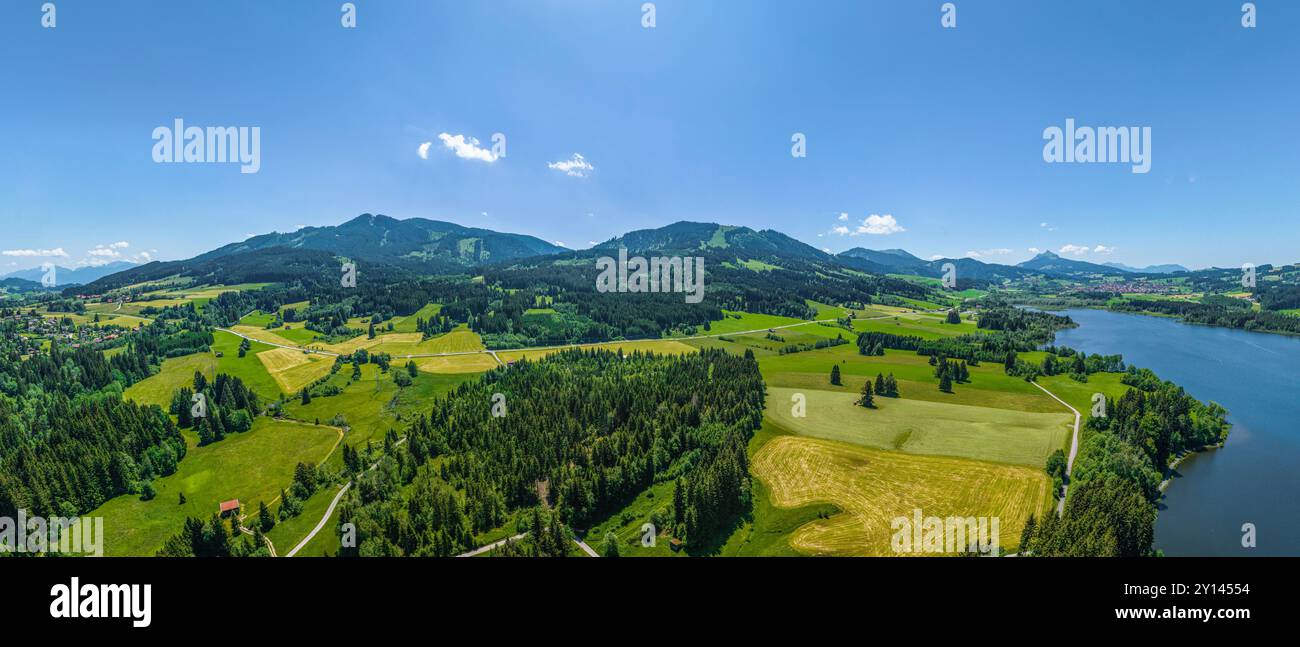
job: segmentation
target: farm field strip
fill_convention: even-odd
[[[916,456],[814,438],[782,435],[768,442],[753,456],[753,471],[770,490],[773,504],[786,509],[817,503],[834,503],[842,512],[800,526],[789,536],[790,545],[802,552],[814,555],[859,556],[897,555],[890,542],[895,532],[892,520],[900,516],[910,519],[918,508],[925,517],[996,517],[999,521],[1000,546],[1010,549],[1018,539],[1029,514],[1041,515],[1050,496],[1047,475],[1040,469],[944,457]]]

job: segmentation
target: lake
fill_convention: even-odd
[[[1126,363],[1155,371],[1162,379],[1174,381],[1202,401],[1216,401],[1228,410],[1232,429],[1225,447],[1190,457],[1177,467],[1177,477],[1169,484],[1156,525],[1155,546],[1169,556],[1257,556],[1300,555],[1300,338],[1187,324],[1171,319],[1087,309],[1053,311],[1070,316],[1080,327],[1057,333],[1056,343],[1090,353],[1123,354]],[[1248,549],[1241,546],[1243,523],[1255,524],[1257,548]]]

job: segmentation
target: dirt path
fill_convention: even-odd
[[[1077,454],[1079,442],[1079,431],[1081,419],[1080,412],[1037,382],[1033,382],[1034,385],[1072,411],[1075,417],[1073,434],[1070,451],[1067,458],[1066,483],[1063,488],[1061,497],[1058,502],[1057,509],[1058,516],[1063,513],[1066,492],[1068,492],[1068,483],[1074,461]]]

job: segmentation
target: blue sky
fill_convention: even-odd
[[[1300,82],[1300,2],[1258,0],[1258,28],[1242,29],[1239,0],[1093,1],[957,0],[957,28],[941,28],[941,1],[658,0],[654,29],[642,28],[642,0],[501,1],[357,0],[357,28],[342,28],[339,1],[178,2],[57,0],[57,28],[43,29],[38,0],[6,0],[0,4],[4,143],[0,164],[0,273],[41,263],[185,258],[256,233],[338,223],[365,212],[436,219],[534,235],[578,249],[627,231],[686,219],[776,229],[834,253],[852,247],[905,248],[922,257],[979,254],[984,261],[1015,263],[1040,248],[1094,261],[1228,266],[1300,261]],[[1134,175],[1126,164],[1046,164],[1042,131],[1069,118],[1090,126],[1146,126],[1152,129],[1151,172]],[[178,118],[197,126],[259,126],[262,168],[243,175],[236,164],[154,164],[152,131]],[[486,150],[497,132],[506,135],[506,156],[491,161],[458,156],[438,136],[476,138]],[[807,158],[791,157],[791,135],[807,136]],[[580,154],[592,170],[550,167]]]

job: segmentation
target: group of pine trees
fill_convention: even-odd
[[[222,440],[229,433],[242,433],[251,429],[253,421],[261,412],[261,407],[257,394],[239,378],[220,373],[210,383],[201,372],[196,371],[191,386],[182,387],[175,392],[169,408],[170,413],[177,416],[177,424],[182,428],[194,428],[199,437],[199,445],[205,445]]]
[[[623,505],[654,483],[676,480],[672,529],[685,542],[707,542],[749,508],[750,486],[746,444],[761,421],[765,390],[752,352],[740,357],[716,349],[682,357],[571,349],[535,363],[524,361],[464,384],[434,403],[430,413],[413,421],[403,446],[392,443],[374,469],[360,474],[340,509],[339,523],[355,523],[360,544],[345,555],[452,555],[473,548],[473,534],[499,526],[512,511],[541,505],[554,510],[561,524],[580,528]],[[504,415],[493,415],[495,394],[506,397]]]
[[[186,444],[175,424],[158,407],[144,407],[121,399],[122,388],[151,374],[174,329],[157,324],[133,336],[134,340],[126,350],[109,359],[103,353],[86,348],[68,350],[58,345],[22,360],[11,356],[0,360],[0,516],[14,517],[20,508],[39,516],[74,516],[85,513],[121,494],[147,492],[149,480],[174,473],[186,452]]]
[[[1160,482],[1167,474],[1169,461],[1181,453],[1224,442],[1229,429],[1224,408],[1214,403],[1203,404],[1187,394],[1181,387],[1159,380],[1151,371],[1129,367],[1122,381],[1133,387],[1117,399],[1106,399],[1105,415],[1089,417],[1087,424],[1091,432],[1082,444],[1070,477],[1070,486],[1063,517],[1051,514],[1031,524],[1022,535],[1021,553],[1043,556],[1141,556],[1151,554]],[[1062,451],[1050,457],[1047,467],[1054,480],[1064,475],[1065,463]]]
[[[160,557],[246,557],[269,556],[269,550],[266,546],[261,525],[254,526],[252,535],[242,534],[236,515],[225,521],[215,514],[207,521],[189,516],[180,531],[166,540],[163,546],[156,554]]]
[[[954,383],[965,383],[970,381],[969,369],[966,361],[951,360],[944,356],[930,356],[929,364],[935,366],[934,375],[938,380],[939,390],[946,393],[952,393]]]

